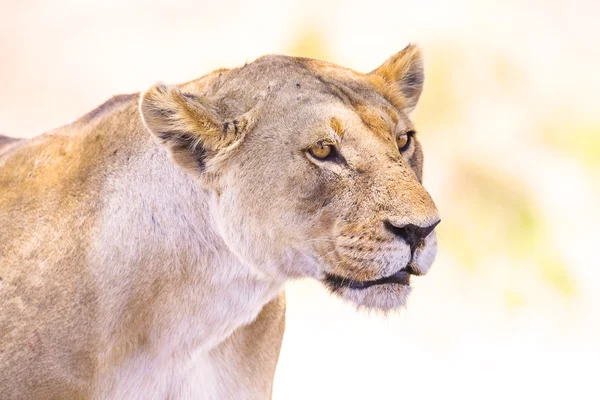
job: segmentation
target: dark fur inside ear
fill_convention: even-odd
[[[168,148],[174,161],[185,168],[196,172],[205,170],[208,161],[220,152],[224,152],[233,144],[240,141],[254,125],[257,106],[237,118],[226,122],[220,116],[211,102],[206,97],[188,93],[183,93],[175,86],[169,86],[162,84],[156,84],[141,96],[140,105],[140,111],[144,123],[149,131],[156,137]]]
[[[198,173],[204,171],[206,164],[206,150],[203,146],[200,140],[184,132],[170,132],[160,137],[169,149],[174,161],[188,170],[196,170]]]
[[[417,106],[416,105],[421,94],[424,82],[424,74],[422,62],[417,63],[412,65],[401,79],[399,83],[400,85],[400,89],[405,98],[410,99],[412,107]]]
[[[387,84],[385,89],[389,90],[390,86],[399,92],[404,99],[404,111],[408,113],[412,111],[416,106],[422,91],[424,82],[424,72],[423,61],[421,52],[417,46],[411,44],[398,53],[391,57],[375,70],[371,74],[380,78]]]
[[[220,130],[221,123],[216,112],[210,103],[204,98],[190,94],[180,92],[177,87],[158,84],[151,88],[141,96],[140,105],[140,112],[147,129],[161,141],[169,150],[173,160],[184,168],[196,172],[201,172],[206,167],[207,151],[216,151],[219,146],[223,144],[224,138]]]

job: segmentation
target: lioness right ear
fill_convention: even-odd
[[[140,97],[140,112],[144,123],[148,130],[160,140],[169,150],[173,161],[192,172],[200,173],[204,171],[208,160],[222,150],[227,148],[242,138],[243,134],[250,128],[252,120],[249,115],[245,115],[231,122],[222,121],[215,108],[206,98],[181,92],[176,86],[167,85],[160,83],[153,86]]]
[[[403,109],[406,113],[410,113],[416,106],[423,88],[424,77],[423,58],[420,50],[416,45],[409,44],[407,47],[387,60],[379,67],[370,73],[372,75],[382,79],[387,89],[398,91],[404,99]]]

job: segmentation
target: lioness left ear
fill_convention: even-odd
[[[153,86],[140,97],[140,112],[144,123],[149,131],[159,139],[161,143],[167,147],[174,161],[189,171],[198,175],[204,172],[210,159],[240,141],[251,128],[254,122],[253,113],[249,112],[232,121],[225,121],[218,113],[215,106],[206,98],[182,92],[175,86],[160,83]]]
[[[382,79],[387,87],[387,89],[392,89],[399,90],[405,101],[403,109],[406,113],[410,113],[416,106],[423,88],[424,76],[424,72],[422,54],[419,48],[415,45],[409,44],[408,46],[387,60],[379,67],[369,74]]]

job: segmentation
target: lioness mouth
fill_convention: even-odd
[[[326,274],[325,281],[330,288],[334,291],[343,287],[358,290],[365,289],[372,286],[393,283],[408,286],[410,283],[410,277],[411,273],[409,268],[403,268],[392,275],[374,280],[366,281],[358,281],[331,274]]]

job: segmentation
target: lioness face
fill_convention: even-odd
[[[287,278],[309,276],[320,280],[333,292],[361,306],[390,310],[403,305],[410,290],[410,275],[423,275],[429,270],[436,253],[435,227],[440,221],[434,202],[422,185],[422,152],[414,127],[407,114],[415,106],[421,91],[423,76],[420,52],[411,45],[370,74],[365,75],[318,61],[283,57],[265,57],[238,70],[232,70],[214,91],[220,99],[231,99],[231,92],[244,97],[245,106],[224,118],[217,102],[188,95],[163,86],[149,91],[142,98],[141,108],[146,124],[170,149],[174,160],[199,177],[199,181],[212,193],[212,206],[221,236],[239,258],[262,274]],[[199,131],[197,126],[208,127],[208,134]]]

